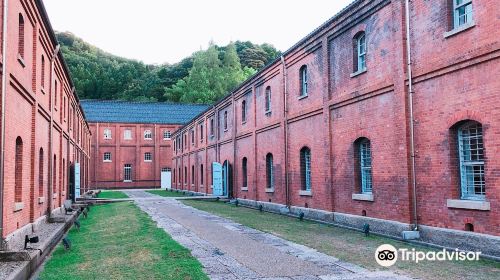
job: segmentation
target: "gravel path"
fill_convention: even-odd
[[[138,190],[131,190],[126,192],[144,212],[151,216],[153,220],[175,240],[190,250],[195,257],[203,264],[204,270],[211,279],[300,279],[307,280],[312,279],[408,279],[408,278],[387,272],[371,272],[358,266],[340,261],[333,257],[320,253],[315,250],[242,225],[221,217],[187,206],[172,198],[161,197]]]

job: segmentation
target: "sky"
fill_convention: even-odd
[[[206,49],[211,39],[218,45],[225,45],[231,41],[242,40],[260,44],[268,42],[283,52],[349,4],[353,0],[311,0],[307,1],[287,0],[183,0],[179,1],[159,0],[44,0],[45,6],[54,29],[58,31],[69,31],[88,42],[110,53],[128,58],[140,60],[149,64],[175,63],[201,49]]]

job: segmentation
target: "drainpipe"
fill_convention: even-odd
[[[288,96],[287,87],[287,71],[285,59],[283,55],[281,55],[281,61],[283,68],[283,89],[284,93],[283,96],[284,102],[283,106],[284,112],[284,150],[285,148],[284,159],[285,184],[286,198],[286,206],[290,209],[290,194],[289,185],[288,162],[288,140],[287,117],[288,113],[287,104],[287,94]]]
[[[0,152],[0,243],[0,250],[4,249],[3,226],[3,214],[4,180],[4,174],[5,152],[5,115],[6,87],[7,79],[6,74],[7,70],[6,66],[7,58],[6,60],[7,52],[7,38],[6,40],[8,17],[8,0],[3,0],[3,20],[2,43],[2,86],[1,109],[1,122],[0,143],[1,147]]]
[[[413,192],[413,213],[414,230],[418,232],[417,198],[416,196],[417,194],[416,168],[415,155],[415,144],[414,125],[413,98],[413,81],[412,76],[411,53],[410,30],[410,5],[409,0],[405,0],[405,14],[406,36],[407,67],[408,83],[408,97],[410,120],[410,143],[411,165],[412,186]]]

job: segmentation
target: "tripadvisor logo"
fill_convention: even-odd
[[[414,248],[410,249],[402,248],[397,249],[393,246],[389,244],[383,244],[378,247],[375,252],[375,259],[378,264],[385,267],[389,267],[395,264],[398,260],[418,263],[425,260],[430,261],[470,261],[478,261],[481,252],[465,251],[461,251],[458,249],[451,251],[444,249],[440,251],[419,251]]]

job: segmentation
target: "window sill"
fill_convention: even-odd
[[[248,122],[246,121],[242,121],[242,123],[240,124],[244,125]]]
[[[103,160],[103,162],[107,163],[111,163],[113,161],[109,160]]]
[[[145,138],[144,140],[148,141],[152,141],[152,139],[150,138]]]
[[[43,204],[45,201],[45,197],[38,197],[38,204]]]
[[[224,129],[224,133],[228,131],[228,129]]]
[[[490,202],[484,201],[465,200],[455,199],[448,199],[447,202],[447,207],[450,208],[467,209],[474,210],[489,211],[490,209]]]
[[[266,188],[265,191],[267,193],[274,193],[274,188]]]
[[[367,72],[367,71],[366,67],[365,69],[360,70],[351,74],[350,75],[351,78],[353,78]]]
[[[153,161],[151,160],[144,160],[144,162],[151,163]]]
[[[299,96],[298,100],[300,100],[304,99],[308,97],[308,95],[301,95],[303,96]]]
[[[17,59],[19,63],[20,63],[23,68],[24,68],[26,67],[24,59],[22,58],[20,54],[18,54]]]
[[[242,186],[241,191],[248,191],[248,187],[243,187]]]
[[[464,31],[469,29],[475,26],[475,22],[473,21],[469,23],[468,23],[453,29],[449,31],[444,33],[444,38],[448,38],[453,36]]]
[[[312,192],[309,190],[301,190],[299,193],[300,196],[312,196]]]
[[[131,183],[133,181],[131,180],[124,180],[123,182],[127,183]]]
[[[374,197],[373,194],[369,194],[367,193],[365,194],[362,193],[358,194],[352,194],[352,200],[366,201],[370,201],[372,202],[374,201]]]
[[[24,203],[22,202],[18,202],[14,204],[14,207],[13,211],[16,212],[21,211],[24,207]]]

